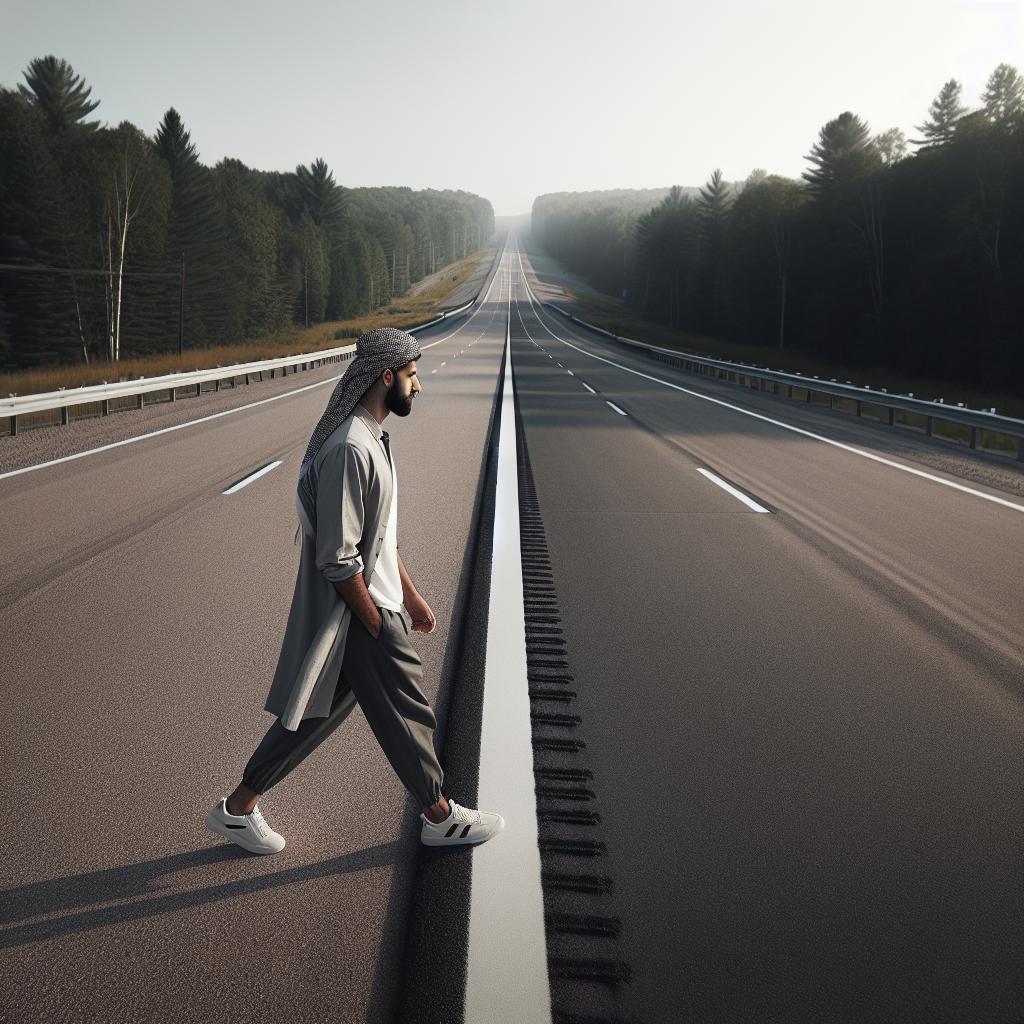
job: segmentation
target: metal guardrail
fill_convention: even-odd
[[[244,377],[247,386],[254,377],[263,382],[267,373],[273,380],[279,371],[283,376],[346,358],[355,351],[355,343],[345,346],[279,358],[242,363],[183,373],[176,373],[109,384],[93,385],[4,399],[0,399],[0,419],[7,418],[9,423],[9,436],[19,434],[19,417],[38,412],[60,410],[60,423],[65,426],[72,419],[70,409],[84,405],[99,405],[99,410],[89,415],[109,416],[113,407],[143,409],[146,394],[166,391],[170,402],[177,401],[177,390],[193,387],[197,396],[203,392],[203,385],[213,382],[215,391],[220,391],[223,382],[230,381],[233,388],[238,378]],[[429,321],[405,329],[411,333],[426,329],[446,319],[464,312],[475,304],[483,292],[482,287],[470,301],[454,309],[443,312]],[[492,277],[500,257],[500,252],[485,279],[485,283]]]
[[[905,426],[920,430],[927,436],[1011,457],[1015,454],[1018,461],[1024,462],[1024,420],[902,395],[894,395],[886,391],[791,373],[693,355],[623,337],[589,323],[548,301],[544,304],[575,323],[657,360],[699,375],[729,382],[760,391],[844,411],[892,426]],[[872,416],[865,409],[878,409],[883,415]]]

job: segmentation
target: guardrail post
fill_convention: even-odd
[[[144,407],[144,393],[140,392],[137,397],[137,409],[142,410]]]
[[[862,401],[859,399],[855,399],[855,413],[857,417],[862,417]]]
[[[108,416],[110,411],[109,406],[109,399],[101,399],[101,416]]]
[[[169,402],[176,402],[176,388],[172,386],[169,390]]]
[[[201,395],[202,387],[202,383],[197,381],[196,386],[196,395],[197,397]]]
[[[891,406],[887,408],[887,421],[889,426],[895,426],[895,417],[896,409]]]
[[[272,367],[270,370],[270,377],[272,380],[275,379],[275,368]]]
[[[12,415],[9,417],[10,423],[10,432],[11,436],[16,436],[18,433],[18,419],[17,415]]]
[[[931,416],[926,416],[926,436],[932,437],[934,433],[934,418]]]
[[[971,449],[977,449],[979,438],[979,429],[975,426],[970,427],[970,440],[969,445]]]
[[[215,392],[219,392],[221,388],[221,382],[218,378],[215,382]]]
[[[65,406],[61,408],[61,424],[66,426],[69,422],[69,408]]]
[[[1024,437],[1018,437],[1018,461],[1024,463]]]

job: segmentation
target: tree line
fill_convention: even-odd
[[[810,166],[799,181],[755,169],[745,181],[729,184],[716,169],[703,187],[662,190],[547,194],[534,200],[532,228],[544,248],[606,292],[623,296],[627,308],[670,327],[767,347],[792,348],[847,366],[881,366],[1005,390],[1008,375],[1024,373],[1024,81],[1015,67],[1001,63],[990,76],[977,109],[965,108],[958,80],[947,81],[932,104],[910,156],[906,136],[897,128],[872,136],[868,125],[849,110],[825,124],[807,157]]]
[[[356,317],[405,292],[411,283],[478,249],[493,236],[494,216],[490,201],[464,191],[342,187],[321,158],[290,173],[260,171],[228,157],[211,167],[203,164],[178,111],[170,107],[152,137],[126,120],[114,128],[87,119],[98,104],[85,82],[66,61],[48,55],[31,61],[17,90],[0,87],[0,363],[14,369],[54,362],[109,360],[185,347],[229,344],[296,326]]]

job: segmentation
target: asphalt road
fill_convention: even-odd
[[[889,458],[882,430],[694,378],[600,339],[529,301],[522,278],[513,291],[512,337],[518,396],[593,773],[633,981],[623,1003],[644,1021],[1010,1022],[1024,1018],[1021,844],[1024,798],[1020,775],[1024,678],[1024,514],[697,397],[702,394]],[[699,472],[705,467],[771,511],[756,513]]]
[[[279,395],[285,397],[88,457],[0,481],[2,616],[0,661],[6,732],[2,802],[0,1019],[7,1021],[390,1021],[419,837],[416,813],[358,710],[294,773],[260,802],[270,824],[287,836],[287,848],[277,857],[256,858],[207,834],[202,821],[213,802],[236,786],[244,763],[273,719],[261,709],[277,657],[297,568],[295,482],[303,452],[344,363],[209,399],[114,417],[88,427],[130,435]],[[399,531],[403,559],[439,621],[434,635],[412,634],[424,663],[424,690],[432,702],[437,691],[505,336],[508,290],[500,274],[489,297],[471,316],[422,332],[421,393],[411,417],[386,420],[401,484]],[[283,464],[235,494],[221,494],[230,484],[276,458]],[[457,778],[445,790],[460,799]]]
[[[1010,1022],[1024,1017],[1021,867],[1024,513],[945,486],[942,479],[1015,502],[1016,478],[1003,490],[937,467],[939,445],[684,374],[630,354],[529,301],[530,259],[513,238],[488,301],[468,319],[423,332],[422,395],[409,419],[387,419],[402,488],[399,527],[403,558],[439,620],[435,635],[414,634],[432,702],[451,653],[448,643],[511,303],[511,349],[519,407],[601,822],[623,956],[633,975],[615,996],[620,1014],[638,1022]],[[207,835],[201,818],[230,787],[271,719],[261,709],[278,651],[296,569],[294,486],[302,452],[343,364],[198,401],[25,436],[43,459],[49,432],[61,454],[115,428],[126,436],[234,408],[232,414],[1,482],[0,678],[7,719],[2,800],[0,1021],[392,1021],[419,853],[416,813],[358,711],[260,806],[289,842],[282,855],[258,859]],[[926,479],[785,428],[807,430],[940,478]],[[283,464],[232,496],[226,487],[276,458]],[[699,471],[705,469],[769,511],[758,513]],[[10,444],[0,448],[0,470],[28,463]]]

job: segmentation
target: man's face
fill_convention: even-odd
[[[385,403],[389,411],[401,416],[406,416],[411,412],[413,403],[416,395],[421,389],[416,370],[416,363],[414,359],[396,371],[385,371],[385,384],[388,374],[394,376],[391,385],[385,393]]]

